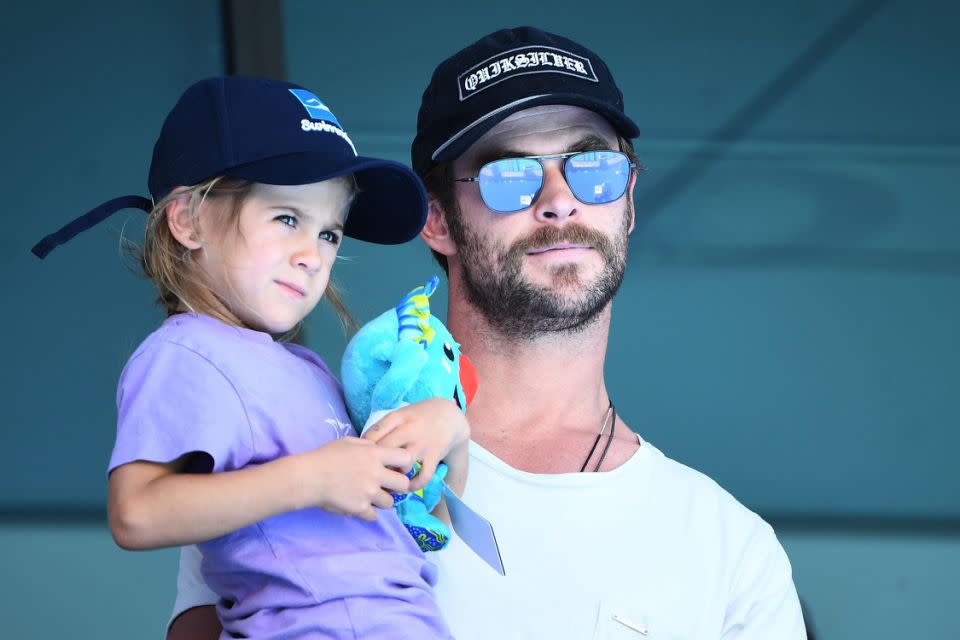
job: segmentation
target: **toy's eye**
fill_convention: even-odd
[[[448,343],[444,343],[443,350],[447,358],[451,361],[455,361],[455,356],[452,348]]]

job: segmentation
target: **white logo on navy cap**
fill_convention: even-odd
[[[461,102],[485,89],[511,77],[533,73],[557,73],[581,78],[593,82],[599,81],[588,58],[558,48],[539,46],[526,46],[506,51],[491,57],[474,66],[458,76],[458,89]]]
[[[354,155],[358,155],[355,147],[352,141],[343,129],[339,122],[326,105],[310,91],[303,89],[289,89],[290,93],[294,95],[306,110],[311,119],[302,119],[300,122],[302,131],[314,131],[332,133],[340,137],[348,143],[353,151]],[[320,122],[311,121],[320,119]]]

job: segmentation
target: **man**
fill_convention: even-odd
[[[796,639],[806,637],[789,563],[771,528],[706,477],[669,459],[629,429],[606,390],[603,369],[614,296],[624,275],[629,235],[636,223],[631,195],[639,166],[630,141],[639,132],[624,112],[622,96],[604,62],[591,51],[567,39],[527,27],[497,31],[439,64],[423,97],[412,154],[413,167],[424,179],[432,199],[422,237],[449,274],[449,327],[475,365],[482,385],[468,411],[472,431],[470,476],[463,498],[494,524],[507,576],[498,576],[456,538],[433,558],[440,568],[436,596],[456,638],[681,638]],[[194,609],[172,626],[171,638],[178,626],[205,615]],[[204,600],[183,595],[180,610]],[[181,569],[181,584],[197,571]]]

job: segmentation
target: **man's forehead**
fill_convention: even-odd
[[[598,136],[607,140],[616,148],[617,135],[613,127],[603,116],[584,108],[568,105],[543,105],[516,112],[499,123],[484,135],[468,149],[464,156],[487,152],[497,149],[520,149],[531,153],[556,152],[547,148],[558,145],[567,145],[588,136]]]

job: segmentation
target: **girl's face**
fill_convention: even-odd
[[[201,216],[201,225],[204,229],[202,250],[197,257],[209,285],[240,321],[247,327],[273,334],[286,333],[311,312],[324,293],[341,240],[346,211],[351,199],[352,189],[346,177],[311,184],[291,186],[256,184],[242,206],[235,224],[226,222],[226,216]]]

